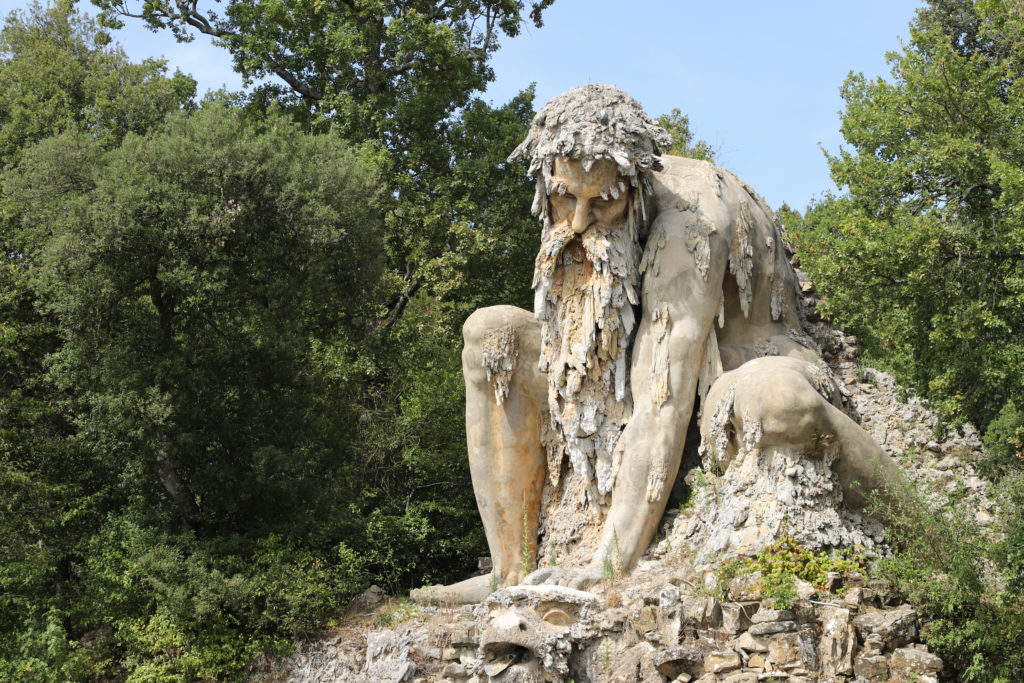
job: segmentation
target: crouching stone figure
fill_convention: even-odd
[[[798,321],[796,276],[787,258],[776,219],[765,202],[734,174],[703,161],[659,155],[670,139],[630,96],[611,85],[586,85],[553,98],[536,116],[528,136],[509,159],[526,158],[537,185],[533,211],[542,222],[542,243],[534,265],[534,313],[505,305],[475,311],[464,324],[463,366],[467,391],[467,440],[472,479],[493,562],[494,575],[413,592],[416,599],[478,602],[497,584],[549,582],[581,588],[599,579],[610,560],[618,571],[628,571],[651,542],[679,467],[692,410],[702,404],[702,449],[724,466],[742,450],[762,446],[804,447],[825,433],[836,440],[834,465],[848,505],[862,507],[866,491],[882,489],[895,467],[870,436],[837,407],[839,392]],[[526,577],[537,563],[546,566]]]

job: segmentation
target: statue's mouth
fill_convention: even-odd
[[[532,653],[525,647],[512,643],[502,642],[483,645],[486,663],[483,668],[484,672],[491,678],[497,677],[513,666],[532,657]]]

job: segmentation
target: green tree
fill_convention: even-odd
[[[70,128],[87,131],[108,147],[115,145],[129,132],[142,133],[161,121],[168,111],[187,105],[195,94],[195,80],[178,72],[169,78],[163,60],[148,59],[138,64],[131,63],[120,48],[110,43],[110,37],[89,19],[70,10],[71,3],[66,1],[44,9],[37,1],[30,4],[27,12],[15,11],[7,17],[0,38],[0,168],[15,162],[21,148]]]
[[[1008,400],[1024,398],[1024,380],[1020,372],[1024,351],[1018,334],[1024,322],[1024,142],[1019,130],[1024,111],[1024,17],[1016,0],[979,0],[975,2],[935,2],[920,12],[903,51],[887,55],[893,71],[891,81],[851,74],[843,86],[842,132],[850,148],[828,157],[833,178],[848,194],[828,197],[810,209],[805,221],[792,213],[789,218],[804,264],[828,299],[825,310],[861,337],[872,357],[888,367],[913,389],[933,399],[946,417],[988,425]]]
[[[75,397],[79,431],[101,458],[113,458],[133,493],[158,480],[186,526],[232,531],[265,523],[300,506],[313,509],[320,496],[316,473],[341,461],[326,444],[347,443],[346,426],[352,422],[345,386],[333,378],[347,374],[346,340],[359,339],[378,297],[381,245],[376,230],[374,153],[353,150],[336,136],[308,136],[277,119],[254,131],[223,105],[212,103],[197,115],[177,115],[157,134],[127,137],[120,147],[103,153],[93,137],[76,132],[62,134],[25,151],[17,173],[5,186],[26,219],[21,228],[36,264],[31,283],[55,318],[64,344],[48,357],[51,376]]]
[[[1019,0],[929,0],[910,27],[910,39],[900,52],[889,54],[891,80],[850,74],[843,87],[842,131],[849,147],[829,156],[833,180],[847,192],[814,204],[805,216],[785,208],[779,213],[797,243],[801,261],[826,297],[822,307],[863,342],[871,360],[892,369],[903,383],[932,399],[948,420],[983,424],[992,459],[983,466],[999,482],[990,495],[999,502],[995,531],[983,529],[955,495],[945,510],[934,509],[934,496],[908,488],[901,509],[878,511],[896,522],[889,531],[897,552],[881,564],[882,571],[925,618],[922,637],[962,681],[1020,681],[1024,664],[1014,645],[1022,635],[1021,501],[1024,497],[1021,449],[1024,345],[1018,337],[1024,320],[1024,141],[1019,125],[1024,116],[1024,17]]]
[[[260,85],[248,102],[256,111],[273,103],[284,105],[297,119],[317,129],[331,127],[353,142],[373,140],[389,151],[391,174],[385,179],[395,203],[383,218],[392,288],[386,300],[382,330],[390,331],[412,296],[426,292],[443,297],[450,281],[447,276],[471,258],[492,258],[491,271],[499,275],[507,261],[502,253],[480,254],[489,239],[459,233],[505,229],[498,216],[479,205],[463,201],[449,179],[468,158],[458,150],[460,130],[473,125],[478,133],[504,125],[502,111],[491,111],[492,122],[481,121],[489,108],[473,96],[494,78],[488,63],[502,36],[515,36],[527,19],[540,28],[543,12],[555,0],[536,0],[527,14],[522,0],[461,0],[455,3],[432,0],[319,3],[308,0],[268,3],[251,0],[230,0],[220,12],[210,3],[182,3],[166,0],[126,3],[115,0],[94,0],[106,25],[119,26],[125,18],[139,19],[155,30],[169,30],[181,41],[191,40],[197,33],[211,36],[228,51],[238,72],[248,79],[271,78],[272,82]],[[499,167],[519,180],[518,192],[527,195],[531,190],[518,163],[507,168]],[[476,121],[463,121],[468,112]],[[516,216],[510,225],[522,225]]]
[[[378,229],[383,238],[386,267],[377,320],[366,327],[372,360],[366,364],[359,402],[358,443],[366,495],[352,503],[385,530],[368,535],[369,555],[382,558],[396,548],[437,548],[436,553],[406,562],[374,561],[381,579],[396,587],[427,579],[450,581],[469,569],[483,548],[464,454],[465,431],[459,402],[445,407],[443,420],[414,418],[406,412],[432,396],[460,402],[459,328],[467,315],[478,306],[499,303],[529,305],[530,274],[540,235],[528,212],[533,190],[522,163],[506,164],[506,157],[524,135],[532,115],[532,88],[501,107],[490,107],[476,96],[494,76],[487,62],[503,36],[515,36],[527,20],[539,27],[550,0],[527,3],[517,0],[467,0],[454,3],[431,0],[317,3],[306,0],[273,3],[233,0],[215,15],[212,3],[184,4],[161,0],[133,3],[94,0],[111,27],[126,19],[139,19],[152,29],[172,31],[180,41],[207,34],[228,51],[238,71],[249,79],[268,78],[248,99],[247,110],[257,120],[268,107],[279,105],[310,130],[330,129],[355,142],[371,141],[387,152],[385,205]],[[458,552],[447,552],[444,538],[468,539]]]
[[[240,670],[256,651],[240,648],[249,629],[258,648],[320,619],[358,586],[359,560],[338,544],[359,535],[346,503],[359,488],[353,469],[355,406],[364,371],[363,331],[377,313],[382,253],[377,217],[379,154],[371,149],[354,149],[335,135],[308,136],[283,117],[269,117],[256,127],[225,105],[213,101],[195,113],[180,112],[146,137],[130,134],[111,151],[89,134],[70,130],[27,149],[5,184],[6,199],[23,219],[18,230],[33,265],[28,280],[63,342],[47,356],[48,378],[67,397],[73,430],[66,439],[96,471],[113,474],[104,482],[107,518],[82,543],[77,586],[82,593],[68,615],[71,639],[102,623],[112,624],[130,668],[138,675],[154,667],[170,679],[207,678]],[[275,572],[332,571],[304,597],[279,586],[278,595],[300,603],[269,619],[256,601],[269,562]],[[174,646],[193,654],[171,657]]]
[[[703,139],[693,142],[694,135],[690,128],[689,116],[683,114],[679,108],[675,108],[668,114],[662,114],[656,120],[657,124],[664,128],[671,135],[673,142],[672,148],[664,151],[672,155],[704,160],[714,162],[717,150]]]
[[[62,346],[56,323],[30,284],[38,264],[16,226],[27,218],[5,197],[0,197],[0,501],[0,648],[0,679],[33,680],[28,673],[8,674],[3,662],[12,651],[43,680],[67,678],[78,658],[70,642],[80,634],[71,615],[78,603],[76,573],[91,532],[98,526],[110,503],[107,486],[117,475],[91,458],[88,451],[71,438],[76,432],[70,394],[58,388],[48,375],[44,360]],[[189,106],[195,83],[180,73],[168,78],[163,62],[152,60],[133,65],[91,21],[72,12],[68,3],[45,8],[35,2],[24,11],[9,14],[0,33],[0,166],[9,178],[24,149],[63,130],[88,133],[100,148],[113,148],[128,132],[145,132],[173,110]]]

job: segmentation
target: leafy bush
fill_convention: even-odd
[[[984,436],[984,443],[988,450],[988,458],[980,463],[981,472],[996,480],[1010,471],[1024,471],[1024,412],[1018,409],[1015,402],[1011,400],[1004,405],[996,418],[988,426]]]
[[[864,572],[868,560],[859,547],[846,548],[836,551],[811,551],[805,548],[791,535],[784,533],[780,538],[753,557],[734,561],[723,566],[718,575],[720,593],[724,594],[729,581],[740,575],[757,572],[761,572],[760,587],[765,598],[773,600],[775,607],[779,609],[791,608],[796,597],[796,578],[809,583],[820,589],[825,588],[829,581],[829,573],[836,572],[845,577],[849,572]]]
[[[272,534],[253,543],[240,538],[207,542],[198,541],[192,534],[160,532],[123,519],[114,519],[93,540],[83,578],[89,596],[97,600],[88,608],[98,630],[107,624],[113,633],[91,657],[93,661],[119,661],[125,680],[142,682],[225,679],[241,676],[247,664],[264,652],[279,655],[289,652],[294,639],[320,628],[366,582],[361,560],[343,543],[331,551],[316,553],[298,543]]]
[[[1024,680],[1024,654],[1018,646],[1024,635],[1024,477],[1007,477],[990,493],[999,503],[997,522],[991,529],[983,529],[962,501],[952,497],[937,509],[916,486],[906,481],[898,484],[902,494],[885,502],[875,500],[874,511],[897,521],[889,528],[889,538],[898,548],[892,557],[882,559],[878,568],[894,590],[917,608],[923,620],[922,639],[965,681],[1001,683]]]

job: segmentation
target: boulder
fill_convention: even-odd
[[[872,683],[888,680],[888,665],[887,658],[883,655],[864,651],[857,655],[854,661],[854,673],[858,679],[864,679]]]
[[[935,655],[920,649],[912,648],[898,648],[892,653],[889,663],[893,677],[904,680],[912,680],[923,675],[935,676],[942,672],[943,666],[943,660]]]
[[[795,631],[797,627],[796,621],[775,621],[753,624],[748,631],[752,636],[765,636],[785,632]]]
[[[768,641],[768,660],[777,668],[788,669],[792,668],[817,669],[817,657],[814,645],[813,634],[808,630],[795,633],[779,633],[772,636]]]
[[[917,636],[917,626],[918,616],[916,611],[908,605],[904,605],[895,610],[875,611],[865,613],[858,616],[853,620],[853,624],[857,631],[861,641],[865,641],[868,636],[872,634],[880,636],[882,640],[884,649],[889,650],[904,646],[914,641]]]
[[[857,643],[856,636],[856,631],[852,624],[849,610],[840,608],[827,608],[821,612],[822,620],[822,631],[819,643],[818,650],[822,673],[827,677],[847,676],[853,674],[853,658]]]

